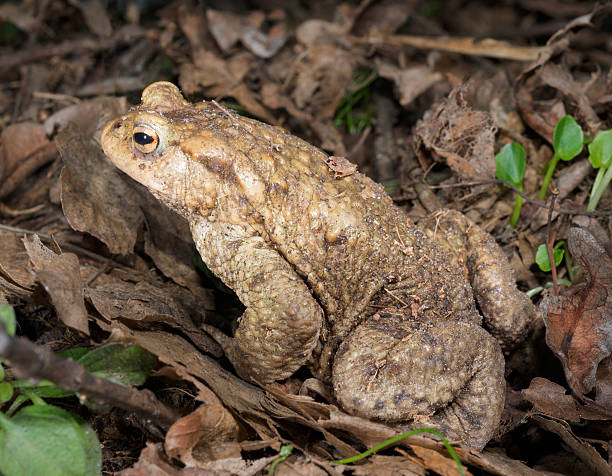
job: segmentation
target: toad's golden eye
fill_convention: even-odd
[[[154,130],[149,127],[145,126],[136,126],[133,131],[133,137],[134,147],[139,151],[145,154],[148,154],[152,152],[157,148],[159,141],[158,135]]]

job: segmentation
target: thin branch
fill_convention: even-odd
[[[555,202],[559,192],[556,188],[551,191],[552,196],[547,219],[547,232],[546,246],[550,264],[551,268],[552,277],[553,283],[553,292],[555,297],[559,295],[558,289],[558,285],[556,268],[556,264],[554,258],[553,246],[556,238],[556,231],[551,231],[552,227],[552,215]]]
[[[65,390],[77,392],[84,398],[96,403],[112,405],[137,414],[144,418],[150,419],[164,428],[168,427],[180,417],[174,410],[160,402],[150,390],[140,390],[111,382],[88,372],[78,362],[60,357],[44,346],[35,345],[26,338],[9,336],[5,331],[4,327],[0,322],[0,357],[5,358],[19,377],[51,381],[58,387]]]
[[[546,48],[542,47],[516,46],[509,43],[488,38],[480,39],[472,37],[438,37],[399,35],[373,36],[364,37],[353,37],[353,41],[358,44],[393,46],[408,46],[420,49],[435,50],[478,56],[482,56],[521,61],[535,61]]]
[[[488,181],[468,182],[463,182],[455,184],[437,185],[433,185],[425,184],[430,188],[437,189],[461,187],[487,185],[500,184],[506,185],[528,202],[537,207],[549,209],[556,213],[568,215],[579,215],[596,217],[607,216],[612,216],[612,211],[595,211],[591,212],[575,210],[571,210],[562,208],[551,208],[546,203],[539,200],[534,200],[530,198],[511,183],[507,181],[499,179],[493,179]]]

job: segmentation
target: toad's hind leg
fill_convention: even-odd
[[[363,417],[395,422],[414,421],[413,428],[430,427],[438,429],[449,439],[461,441],[473,448],[481,449],[492,436],[498,425],[503,407],[505,390],[504,361],[499,345],[493,337],[477,325],[405,318],[380,312],[380,317],[369,320],[358,326],[341,345],[334,361],[332,379],[336,398],[346,411]]]
[[[528,296],[517,289],[512,270],[508,261],[502,250],[491,236],[459,212],[451,210],[443,210],[419,222],[419,226],[439,246],[445,247],[457,261],[454,266],[466,269],[475,297],[484,316],[485,326],[498,340],[505,351],[510,351],[524,341],[535,320],[536,310]]]

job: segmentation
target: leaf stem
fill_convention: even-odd
[[[547,164],[545,169],[546,173],[540,189],[538,197],[540,200],[544,200],[553,174],[557,164],[561,158],[555,154],[551,160]]]
[[[512,228],[515,228],[518,221],[523,203],[523,199],[522,196],[518,195],[516,197],[515,206],[509,221]],[[522,191],[522,186],[518,188]]]
[[[601,197],[607,186],[612,179],[612,167],[610,167],[606,170],[602,167],[600,167],[592,188],[589,201],[587,208],[588,212],[594,211]]]

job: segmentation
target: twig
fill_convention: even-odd
[[[551,269],[553,284],[553,290],[554,296],[559,296],[557,279],[556,264],[554,258],[553,247],[556,236],[556,231],[552,230],[552,224],[551,223],[554,204],[559,193],[557,188],[551,190],[552,197],[548,214],[547,221],[547,236],[546,245]]]
[[[483,56],[521,61],[535,61],[541,52],[546,49],[542,47],[527,47],[515,46],[505,42],[488,38],[480,39],[469,37],[434,37],[399,35],[384,36],[352,37],[353,42],[360,44],[400,46],[409,46],[421,49],[430,49],[479,56]]]
[[[463,182],[455,184],[439,185],[433,185],[425,184],[430,188],[438,189],[471,186],[489,185],[496,184],[503,184],[509,187],[526,201],[537,207],[549,209],[550,207],[544,202],[538,200],[534,200],[530,198],[511,183],[505,180],[496,179],[486,181],[470,182]],[[574,210],[570,210],[562,208],[552,208],[551,210],[556,213],[568,215],[579,215],[596,217],[607,216],[612,216],[612,211],[595,211],[591,212]]]
[[[97,403],[108,404],[133,412],[144,418],[150,419],[161,426],[167,428],[180,417],[173,409],[161,403],[150,390],[140,390],[117,384],[87,372],[83,366],[75,361],[60,357],[44,346],[35,345],[26,338],[9,336],[5,331],[4,326],[0,323],[0,356],[8,361],[20,378],[44,379],[50,381],[60,388],[78,393],[89,400]]]

